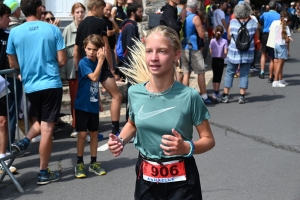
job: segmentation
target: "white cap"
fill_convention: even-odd
[[[294,5],[296,3],[292,2],[291,3],[290,5]]]

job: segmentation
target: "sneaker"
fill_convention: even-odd
[[[20,153],[22,151],[26,150],[29,144],[26,143],[28,142],[23,141],[26,139],[23,139],[19,141],[12,144],[11,145],[12,149],[14,153]]]
[[[274,79],[272,78],[268,78],[268,83],[273,83]]]
[[[99,133],[98,134],[98,141],[104,140],[103,139],[103,135]],[[90,140],[90,136],[88,134],[86,140],[89,144]]]
[[[78,136],[78,132],[75,131],[71,133],[70,137],[75,138],[79,137]]]
[[[216,104],[220,102],[219,101],[217,97],[217,94],[216,96],[214,92],[210,97],[211,97],[212,102]]]
[[[228,95],[224,96],[222,94],[221,101],[223,103],[228,103],[229,101]]]
[[[250,71],[253,71],[251,72],[255,71],[259,71],[259,69],[258,69],[253,66],[251,66],[250,69]]]
[[[48,169],[50,168],[46,169],[48,170],[48,174],[46,175],[45,176],[39,173],[38,176],[37,184],[40,185],[44,185],[48,184],[52,182],[59,181],[57,180],[61,179],[61,177],[60,172],[53,172]]]
[[[104,169],[102,168],[101,167],[99,162],[96,162],[92,164],[89,166],[89,172],[92,172],[98,175],[105,175],[106,173]]]
[[[290,85],[284,80],[280,80],[280,84],[281,83],[287,86],[288,85]]]
[[[264,73],[261,73],[259,76],[260,79],[264,79],[265,77]]]
[[[244,104],[245,102],[243,95],[242,97],[241,95],[238,99],[238,103],[240,104]]]
[[[12,166],[10,166],[9,169],[11,173],[13,173],[17,172],[17,171],[16,167]],[[4,171],[4,168],[0,162],[0,173],[1,175]],[[6,166],[8,163],[8,161],[5,161]]]
[[[41,135],[38,135],[38,136],[32,139],[31,142],[36,143],[36,142],[40,142],[41,138]],[[53,135],[52,137],[52,141],[54,139]]]
[[[212,104],[213,103],[211,99],[209,98],[205,99],[203,99],[203,102],[206,104]]]
[[[279,81],[275,81],[272,83],[272,87],[286,87],[286,85],[279,82]]]
[[[79,163],[81,164],[76,164],[75,169],[75,177],[78,178],[85,178],[86,176],[85,172],[85,168],[84,163]]]

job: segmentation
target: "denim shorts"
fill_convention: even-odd
[[[275,58],[280,59],[286,59],[288,58],[287,47],[286,45],[280,45],[276,44],[275,46],[274,53]]]

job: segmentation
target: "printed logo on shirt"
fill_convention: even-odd
[[[98,82],[91,82],[90,89],[90,102],[98,102],[98,97],[97,95],[99,87],[98,86]]]
[[[154,111],[146,113],[144,112],[143,111],[144,104],[140,109],[138,113],[138,117],[140,120],[144,120],[155,116],[162,113],[172,109],[176,107],[174,106],[175,107],[171,107],[167,108]]]
[[[37,26],[32,26],[34,27],[29,27],[29,31],[35,31],[39,29],[39,27]]]

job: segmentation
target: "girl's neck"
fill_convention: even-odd
[[[174,78],[167,78],[169,79],[161,78],[156,78],[152,76],[149,82],[148,81],[149,86],[148,84],[148,88],[150,91],[148,92],[160,93],[158,92],[163,92],[169,89],[173,84],[175,80]]]
[[[81,21],[79,21],[75,19],[74,22],[77,29]]]

